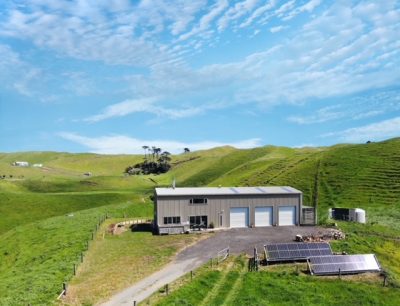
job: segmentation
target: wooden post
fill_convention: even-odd
[[[136,306],[136,301],[133,301],[133,306]]]
[[[76,273],[76,264],[73,264],[73,274],[75,277]]]
[[[89,248],[89,241],[87,241],[86,246],[86,250],[90,249]]]
[[[341,269],[339,267],[339,279],[341,279]]]
[[[192,282],[193,276],[193,271],[191,269],[190,274],[191,280]]]
[[[166,295],[170,294],[169,293],[169,287],[167,283],[165,286]]]
[[[383,283],[383,287],[386,287],[387,283],[387,275],[385,272],[383,276],[384,278]]]
[[[65,282],[63,284],[63,293],[64,291],[63,295],[66,296],[67,292],[67,286]]]

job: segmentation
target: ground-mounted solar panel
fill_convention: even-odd
[[[306,243],[302,242],[297,242],[295,243],[269,243],[264,246],[266,254],[267,261],[283,261],[306,260],[312,256],[319,256],[332,255],[332,252],[329,243],[325,242]]]
[[[380,271],[380,266],[374,254],[365,254],[363,255],[342,255],[320,256],[314,256],[309,258],[309,265],[311,274],[318,275],[328,275],[349,274]]]

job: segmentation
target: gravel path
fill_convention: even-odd
[[[172,282],[190,271],[197,268],[206,262],[211,258],[215,258],[218,251],[229,246],[231,254],[252,254],[253,249],[256,245],[260,252],[266,242],[292,242],[296,234],[304,235],[314,233],[314,234],[327,232],[328,229],[317,227],[289,227],[277,227],[233,229],[218,231],[211,237],[200,241],[196,244],[185,249],[177,255],[173,262],[169,264],[162,269],[115,295],[107,302],[100,305],[105,306],[133,305],[133,301],[141,302],[159,289],[167,284]]]

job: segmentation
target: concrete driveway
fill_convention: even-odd
[[[185,249],[179,253],[172,262],[159,271],[149,276],[128,288],[113,296],[108,302],[101,304],[103,306],[133,305],[133,301],[139,303],[167,284],[172,282],[187,273],[197,268],[212,258],[216,258],[217,252],[229,246],[231,254],[241,254],[246,253],[251,255],[256,245],[260,253],[263,249],[263,245],[268,242],[291,242],[297,234],[303,235],[327,233],[329,229],[317,227],[306,227],[288,226],[286,227],[274,227],[233,229],[218,231],[210,237],[200,241],[194,245]]]

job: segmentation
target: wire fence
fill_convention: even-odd
[[[225,260],[229,257],[229,253],[230,251],[228,246],[227,248],[226,248],[222,250],[217,253],[217,263],[223,262]]]

